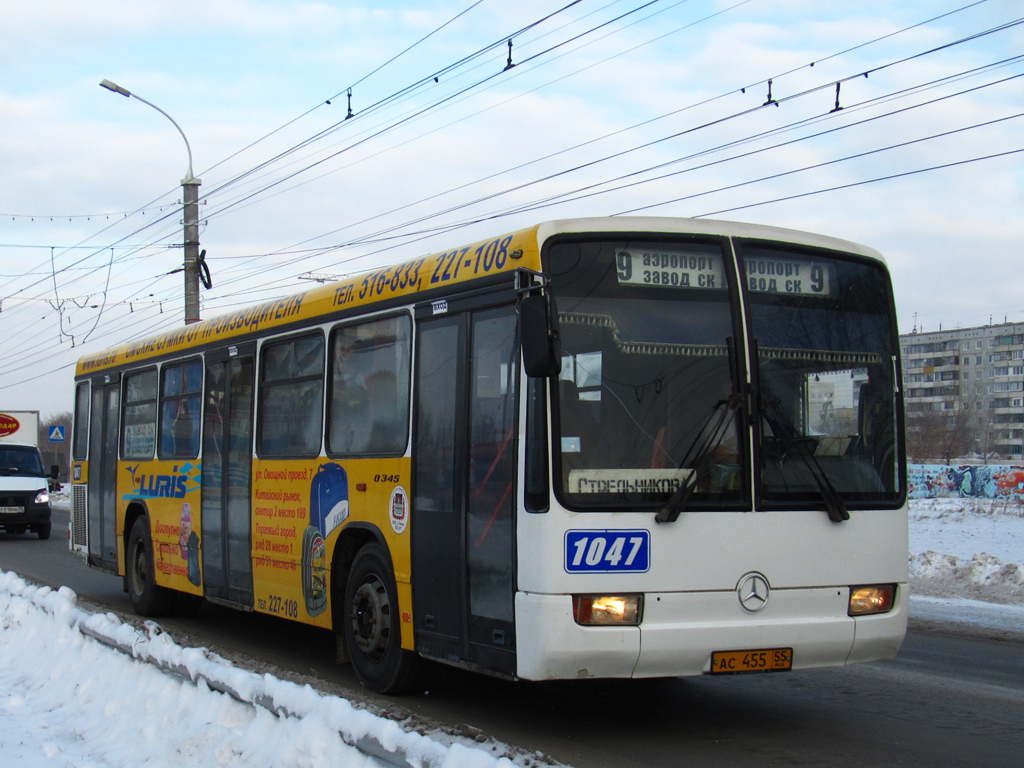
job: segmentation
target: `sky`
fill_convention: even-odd
[[[200,292],[204,319],[312,287],[310,278],[349,275],[556,218],[625,214],[714,218],[768,224],[835,236],[877,248],[891,265],[901,333],[1024,320],[1024,272],[1018,268],[1024,232],[1024,15],[1017,0],[820,3],[816,0],[413,0],[384,3],[278,1],[0,0],[0,361],[0,410],[37,409],[45,416],[72,409],[74,363],[80,356],[183,324],[181,182],[191,165],[200,182],[200,237],[214,285]],[[132,92],[130,99],[98,87],[105,78]]]
[[[235,665],[204,649],[181,647],[166,634],[140,632],[113,614],[90,614],[78,606],[74,591],[28,584],[14,572],[0,572],[0,712],[5,726],[0,733],[0,764],[31,768],[164,765],[220,768],[314,766],[378,767],[385,765],[347,745],[360,740],[431,768],[509,768],[538,765],[537,754],[486,738],[480,743],[420,727],[419,732],[403,730],[399,722],[353,707],[347,700],[265,674],[248,672],[243,658]],[[1024,623],[1020,557],[1024,543],[1024,521],[1014,500],[944,498],[910,501],[911,618],[964,626],[968,632],[1018,640]],[[133,648],[136,658],[187,671],[190,679],[209,681],[198,686],[164,674],[151,664],[140,664],[97,640]],[[242,702],[264,701],[291,717],[280,717]],[[241,702],[210,688],[236,691]]]

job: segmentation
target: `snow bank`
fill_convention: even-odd
[[[513,761],[494,755],[491,748],[459,743],[445,744],[354,707],[343,699],[323,695],[310,688],[241,670],[205,649],[183,648],[149,624],[145,633],[123,623],[114,614],[89,614],[77,608],[74,591],[29,585],[14,573],[0,572],[0,717],[0,762],[6,765],[82,768],[135,765],[232,768],[244,766],[315,766],[376,767],[390,764],[443,768],[513,768]],[[99,637],[131,651],[136,658],[148,659],[176,672],[173,676],[112,649],[94,638]],[[387,762],[368,756],[353,744],[376,748]]]
[[[951,598],[963,598],[1010,605],[1024,605],[1024,506],[1015,500],[942,498],[911,501],[910,509],[910,564],[911,590],[913,594]]]

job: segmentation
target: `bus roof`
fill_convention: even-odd
[[[376,305],[404,298],[421,302],[433,291],[440,293],[458,284],[519,269],[540,270],[540,244],[557,235],[579,233],[648,232],[765,239],[853,253],[881,260],[880,254],[870,248],[834,238],[788,229],[727,221],[663,217],[603,217],[554,220],[450,250],[386,266],[282,298],[275,299],[82,357],[77,364],[76,377],[86,377],[128,364],[186,352],[209,344],[238,342],[258,331],[287,328],[302,322],[313,322],[370,310]]]

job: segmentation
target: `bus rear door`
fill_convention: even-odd
[[[205,596],[247,607],[253,606],[250,500],[252,456],[252,433],[254,398],[254,365],[255,343],[209,352],[206,357],[206,389],[204,411],[201,514],[202,549]]]

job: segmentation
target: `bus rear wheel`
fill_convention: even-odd
[[[173,601],[173,591],[156,585],[152,542],[146,517],[141,516],[134,522],[129,536],[127,548],[126,579],[130,599],[134,610],[137,614],[148,617],[164,616],[170,608]]]
[[[345,588],[343,625],[353,670],[362,684],[374,692],[392,694],[412,692],[421,685],[423,661],[414,653],[401,648],[401,628],[396,585],[388,554],[378,543],[363,545],[353,562]]]

